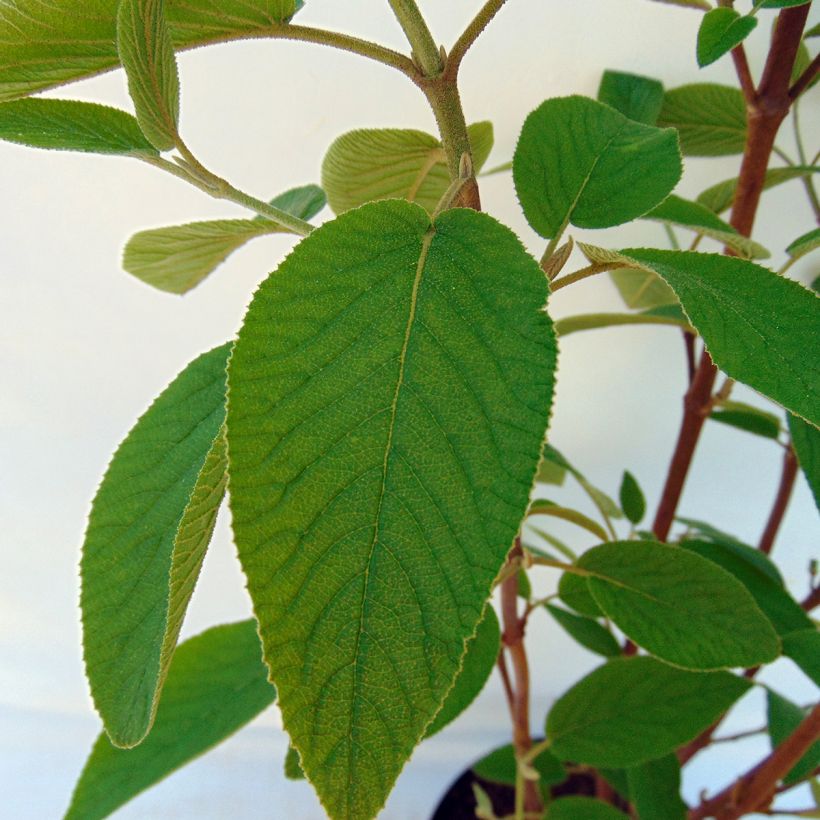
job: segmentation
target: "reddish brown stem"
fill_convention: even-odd
[[[815,608],[820,605],[820,586],[813,589],[809,594],[801,603],[802,608],[807,612],[811,612]]]
[[[804,72],[798,78],[789,91],[790,98],[794,101],[803,93],[814,80],[820,70],[820,54],[818,54],[811,62]]]
[[[776,537],[785,514],[794,487],[798,466],[797,460],[793,449],[790,445],[784,452],[783,463],[780,481],[776,497],[764,530],[757,547],[766,554],[770,554]]]
[[[820,735],[820,705],[817,705],[792,734],[758,765],[739,779],[689,813],[689,820],[701,820],[714,817],[718,820],[735,820],[759,808],[766,808],[775,794],[777,783],[800,759]]]

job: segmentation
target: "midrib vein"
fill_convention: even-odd
[[[393,440],[399,397],[403,383],[408,349],[417,308],[418,294],[435,229],[432,225],[423,237],[413,283],[408,316],[405,333],[399,358],[399,370],[390,410],[390,420],[382,464],[382,476],[372,538],[364,574],[364,586],[353,663],[353,694],[348,736],[352,737],[354,720],[357,710],[356,692],[359,685],[358,663],[364,626],[366,602],[370,577],[370,570],[379,537],[379,528],[386,487],[386,481]],[[348,786],[347,795],[349,800],[352,793],[353,777],[353,766],[349,764],[347,773],[348,777]],[[350,750],[356,749],[353,743]]]

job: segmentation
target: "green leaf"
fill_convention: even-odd
[[[144,134],[154,147],[161,151],[170,150],[178,144],[179,96],[179,81],[173,44],[164,11],[164,0],[121,0],[117,16],[117,38],[118,52],[127,76],[129,93],[135,105],[137,119]]]
[[[759,558],[766,558],[758,551],[746,545],[733,545],[717,542],[709,542],[686,539],[680,546],[695,553],[713,562],[731,574],[744,585],[773,626],[778,634],[783,638],[792,632],[812,628],[813,624],[808,616],[785,589],[782,584],[760,569]]]
[[[668,305],[677,305],[678,301],[673,290],[658,276],[651,271],[641,270],[630,268],[617,268],[609,272],[610,276],[626,306],[634,310],[645,310]]]
[[[804,40],[812,38],[820,37],[820,23],[818,23],[813,26],[807,29],[804,33]]]
[[[109,70],[119,65],[116,42],[116,25],[118,0],[62,0],[58,3],[44,3],[40,0],[15,0],[14,5],[4,4],[0,22],[0,101],[7,101]],[[168,18],[175,47],[186,48],[233,39],[263,36],[280,20],[290,16],[298,9],[295,0],[220,0],[216,13],[213,0],[189,0],[185,3],[171,2],[168,8]]]
[[[708,83],[698,83],[683,86],[666,91],[663,106],[658,121],[659,126],[672,127],[678,129],[682,153],[689,156],[712,156],[738,154],[743,152],[746,139],[746,108],[742,93],[738,88]]]
[[[591,651],[605,657],[618,657],[621,653],[621,649],[611,632],[592,618],[576,615],[561,608],[549,604],[545,607],[553,617],[566,631],[570,636],[580,644]]]
[[[289,744],[286,754],[284,765],[284,770],[286,778],[290,780],[304,780],[305,776],[300,764],[299,754],[293,746]]]
[[[691,326],[683,319],[668,316],[645,314],[611,313],[595,313],[591,314],[581,314],[560,319],[555,322],[555,329],[558,336],[564,337],[575,332],[627,325],[656,325],[677,327],[689,332],[693,332]]]
[[[796,416],[789,414],[788,423],[794,449],[801,467],[814,497],[816,505],[820,511],[820,431],[814,426],[810,425]]]
[[[702,192],[697,198],[698,202],[716,213],[721,213],[731,207],[738,181],[736,177],[716,184]],[[820,172],[820,166],[794,166],[790,167],[776,168],[767,170],[764,182],[764,190],[810,174]]]
[[[537,499],[531,503],[527,516],[544,515],[555,517],[569,522],[586,530],[602,541],[609,540],[606,532],[598,523],[579,511],[569,508],[562,507],[545,499]]]
[[[444,148],[436,137],[421,131],[404,129],[367,129],[348,132],[337,138],[327,151],[322,166],[322,186],[327,193],[330,207],[338,214],[374,200],[401,198],[419,204],[431,214],[447,190],[450,180]],[[473,154],[474,172],[478,172],[485,163],[493,144],[493,130],[491,122],[479,122],[468,127],[468,136]]]
[[[495,783],[514,786],[516,782],[516,760],[513,745],[509,744],[495,749],[471,767],[472,771],[482,779]],[[567,777],[567,773],[562,763],[548,751],[543,751],[532,763],[533,767],[540,775],[540,784],[548,786],[563,782]]]
[[[547,286],[539,266],[510,231],[486,215],[462,208],[445,212],[433,224],[420,206],[396,199],[362,206],[322,226],[301,242],[256,293],[236,343],[229,370],[228,436],[234,533],[285,723],[306,773],[333,818],[373,816],[448,692],[527,507],[549,413],[557,348],[544,309]]]
[[[663,103],[664,90],[661,82],[655,79],[633,74],[611,70],[605,70],[602,76],[597,95],[598,101],[612,107],[630,119],[651,126],[655,125]]]
[[[781,428],[780,418],[776,414],[769,413],[751,405],[739,402],[724,400],[710,414],[711,419],[762,437],[777,440],[779,436]]]
[[[64,100],[38,98],[4,103],[0,105],[0,139],[33,147],[110,154],[156,153],[155,149],[145,138],[136,119],[124,111],[97,104]]]
[[[475,636],[468,641],[461,669],[438,714],[426,730],[425,737],[431,737],[457,718],[475,699],[481,691],[494,668],[499,652],[501,636],[499,622],[494,610],[488,605],[484,616],[477,629]]]
[[[660,221],[672,225],[684,227],[711,238],[731,248],[747,258],[761,259],[771,257],[767,249],[736,231],[733,227],[716,216],[714,212],[701,203],[684,199],[675,195],[670,195],[666,200],[644,216],[644,219]]]
[[[748,15],[744,16],[734,9],[727,7],[719,7],[710,10],[703,17],[698,31],[697,44],[697,62],[701,68],[713,63],[744,41],[749,34],[757,27],[757,18]]]
[[[745,544],[736,537],[705,522],[695,519],[680,516],[675,519],[685,525],[689,530],[694,531],[699,537],[712,541],[737,553],[745,560],[752,564],[761,572],[780,586],[784,586],[784,581],[776,565],[764,554],[755,548]]]
[[[624,820],[627,816],[612,806],[599,800],[587,797],[563,797],[550,804],[546,814],[546,820]]]
[[[209,275],[237,249],[255,237],[288,231],[265,217],[248,219],[227,219],[199,222],[142,231],[134,235],[124,249],[123,266],[126,271],[152,286],[167,292],[181,294],[190,291]],[[302,219],[309,219],[324,206],[324,195],[318,186],[309,185],[291,190],[272,200],[271,204]]]
[[[547,100],[527,117],[514,154],[513,173],[516,190],[527,220],[538,233],[547,238],[558,236],[569,223],[582,228],[603,228],[627,222],[645,213],[662,201],[673,189],[681,175],[681,161],[675,133],[632,121],[612,108],[586,97],[572,96]]]
[[[795,282],[745,260],[714,254],[638,249],[621,252],[647,270],[651,270],[663,277],[676,293],[691,323],[698,331],[717,366],[734,378],[747,384],[815,425],[820,424],[820,359],[813,354],[820,331],[820,314],[818,296]]]
[[[798,259],[814,250],[820,246],[820,228],[816,228],[802,235],[796,239],[786,248],[786,252],[793,258]]]
[[[590,590],[585,578],[570,572],[563,572],[558,587],[558,595],[562,602],[580,614],[593,618],[603,617],[604,614]]]
[[[769,9],[792,7],[808,4],[812,0],[763,0],[761,4],[761,8],[771,8]]]
[[[699,10],[703,10],[707,11],[712,8],[708,0],[654,0],[657,2],[691,8]]]
[[[779,655],[780,645],[776,633],[747,590],[730,574],[711,562],[681,548],[651,542],[623,541],[601,545],[586,552],[578,561],[578,567],[590,573],[586,580],[592,594],[600,607],[629,638],[662,660],[685,668],[706,670],[739,666],[752,666],[772,661]]]
[[[77,784],[65,820],[100,820],[189,761],[197,757],[248,723],[275,700],[276,691],[268,682],[254,620],[215,627],[181,644],[175,654],[169,670],[155,724],[149,737],[137,748],[125,750],[114,747],[104,733],[98,737]]]
[[[636,525],[640,523],[644,516],[646,511],[646,502],[642,491],[637,481],[631,473],[624,471],[620,488],[620,497],[621,507],[631,523]]]
[[[767,688],[767,720],[772,750],[784,742],[797,728],[807,714],[802,708],[771,690]],[[780,780],[787,785],[792,785],[807,778],[820,764],[820,740],[813,744],[788,773]]]
[[[226,344],[198,357],[185,368],[147,410],[117,449],[93,502],[81,562],[82,593],[81,598],[86,669],[94,701],[113,743],[125,747],[136,745],[145,737],[153,720],[161,688],[224,492],[226,476],[225,442],[222,427],[225,416],[225,367],[232,345]]]
[[[527,601],[532,597],[532,589],[530,581],[526,571],[522,569],[517,573],[517,596]]]
[[[791,633],[783,638],[783,654],[795,662],[798,666],[816,685],[820,687],[820,633],[816,627]]]
[[[749,681],[726,672],[699,673],[675,668],[649,657],[636,657],[609,660],[576,684],[554,704],[547,718],[545,734],[553,740],[552,751],[559,759],[612,768],[632,767],[668,754],[695,737],[728,709],[752,685]]]
[[[670,754],[661,758],[646,762],[639,766],[627,769],[630,800],[633,804],[640,820],[686,820],[687,808],[680,796],[681,780],[681,771],[676,755]]]

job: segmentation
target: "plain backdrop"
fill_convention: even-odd
[[[124,241],[137,229],[243,213],[132,160],[45,152],[0,143],[0,545],[0,816],[22,820],[59,817],[100,725],[89,700],[81,662],[77,566],[87,510],[110,454],[150,401],[192,357],[234,335],[255,287],[292,247],[292,237],[256,239],[183,299],[153,290],[120,270]],[[433,118],[421,95],[401,74],[354,56],[307,44],[253,40],[180,54],[183,135],[206,165],[263,200],[295,185],[319,181],[322,154],[339,133],[358,127],[410,127],[434,131]],[[547,97],[578,93],[594,96],[604,67],[658,76],[669,87],[695,81],[735,82],[729,59],[698,72],[693,53],[699,13],[647,0],[511,0],[464,61],[461,92],[468,121],[491,119],[496,129],[490,166],[510,159],[524,116]],[[563,341],[551,440],[597,483],[615,495],[624,467],[638,476],[653,511],[679,422],[685,372],[681,334],[670,328],[618,328],[574,335]],[[319,818],[323,815],[308,785],[284,780],[282,764],[287,743],[274,708],[255,723],[121,810],[121,818]],[[680,513],[709,521],[755,543],[774,497],[782,454],[778,446],[719,424],[707,425]],[[480,754],[509,739],[509,722],[498,681],[494,677],[471,709],[439,736],[421,746],[405,769],[382,817],[426,818],[450,780]],[[186,637],[216,623],[248,617],[249,604],[224,510],[184,627]],[[534,677],[533,728],[537,732],[551,701],[599,661],[571,643],[545,615],[535,614],[529,635]],[[298,21],[349,32],[407,50],[385,0],[309,0]],[[802,476],[774,551],[791,589],[801,598],[808,589],[808,562],[818,556],[817,514]],[[813,225],[797,181],[765,194],[756,232],[779,266],[787,243]],[[719,787],[742,765],[768,749],[763,737],[703,754],[686,770],[685,796],[695,800],[699,786]],[[539,256],[544,246],[521,217],[508,173],[481,180],[483,203]],[[554,316],[622,307],[607,277],[598,277],[555,294],[550,308]],[[478,0],[422,0],[436,39],[449,45],[481,4]],[[119,70],[49,94],[130,107]],[[738,157],[688,161],[680,192],[690,196],[737,171]],[[609,231],[570,231],[575,238],[617,247],[665,242],[658,226],[646,223]],[[762,675],[800,703],[816,697],[812,685],[785,660]],[[761,724],[763,696],[758,689],[735,709],[726,731]],[[756,71],[774,13],[761,12],[762,23],[748,45]],[[802,104],[806,134],[817,136],[817,92]],[[585,500],[569,485],[548,495],[587,510]],[[580,550],[592,543],[566,526],[552,529]],[[808,282],[818,271],[810,257],[791,269],[795,277]],[[741,388],[735,396],[766,407],[766,400]],[[535,588],[547,593],[555,579],[545,573]],[[810,803],[805,793],[792,797],[792,806]],[[793,150],[786,128],[779,143]]]

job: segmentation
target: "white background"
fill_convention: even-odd
[[[234,335],[254,289],[294,243],[284,236],[254,241],[184,299],[150,289],[120,270],[121,247],[136,229],[242,213],[130,160],[43,152],[0,143],[0,516],[0,624],[0,816],[22,820],[59,817],[99,726],[87,693],[80,655],[77,564],[88,505],[113,449],[152,399],[192,357]],[[318,181],[322,155],[337,134],[355,127],[435,127],[421,94],[399,74],[360,58],[305,44],[258,40],[180,54],[183,134],[204,163],[263,200],[294,185]],[[698,12],[643,0],[511,0],[463,63],[462,90],[468,121],[491,119],[497,138],[490,165],[509,160],[524,116],[547,97],[579,92],[594,96],[602,69],[609,67],[657,76],[670,88],[691,81],[735,82],[728,58],[699,73],[693,56]],[[673,329],[617,329],[575,335],[564,341],[551,440],[612,495],[626,466],[639,478],[653,511],[678,424],[685,376],[681,337]],[[139,798],[117,815],[124,818],[318,818],[323,816],[307,784],[286,782],[281,773],[286,741],[273,708],[248,729]],[[756,542],[773,499],[780,465],[779,447],[714,423],[706,428],[681,510]],[[434,740],[421,746],[403,773],[382,817],[425,818],[450,780],[477,755],[508,739],[509,725],[499,685],[494,678],[469,712]],[[183,631],[188,636],[216,623],[247,617],[250,606],[223,514]],[[535,730],[554,698],[598,661],[572,645],[544,615],[532,620]],[[309,0],[298,22],[347,31],[403,50],[407,49],[384,0]],[[795,595],[806,594],[808,558],[819,555],[816,511],[802,476],[774,552]],[[765,194],[756,236],[781,263],[785,244],[813,226],[798,182]],[[684,789],[691,800],[702,786],[721,786],[737,767],[768,748],[762,739],[703,754],[688,770]],[[484,208],[513,227],[538,256],[544,247],[520,216],[509,174],[482,180]],[[621,309],[615,291],[603,276],[555,294],[552,315]],[[449,45],[479,6],[479,0],[428,0],[421,3],[437,39]],[[114,72],[53,94],[129,107],[122,72]],[[687,196],[737,172],[737,158],[690,161],[680,190]],[[613,247],[664,241],[659,227],[647,223],[620,230],[571,233]],[[814,698],[813,686],[784,660],[764,674],[800,703]],[[744,728],[760,724],[762,697],[758,692],[743,700],[727,727]],[[762,24],[750,41],[753,68],[758,71],[772,13],[762,12]],[[803,104],[806,134],[817,133],[817,95]],[[585,501],[569,487],[548,495],[582,506]],[[581,548],[591,543],[566,527],[553,530]],[[807,259],[791,270],[805,282],[817,272]],[[750,390],[736,396],[767,406]],[[786,129],[779,143],[793,149]]]

